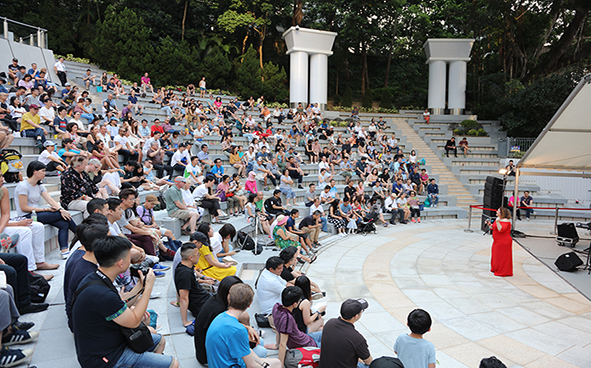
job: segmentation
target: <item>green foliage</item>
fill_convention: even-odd
[[[274,100],[280,102],[286,102],[289,98],[288,79],[284,68],[270,62],[265,63],[262,75],[264,80],[262,93],[267,100]]]
[[[353,94],[352,89],[349,87],[347,87],[344,92],[342,97],[341,104],[342,106],[346,107],[350,107],[352,106],[352,102]]]
[[[214,86],[217,88],[226,88],[230,87],[232,64],[228,58],[227,54],[223,52],[219,46],[214,46],[211,50],[205,57],[203,61],[199,66],[196,80],[200,80],[204,75],[209,86]]]
[[[263,92],[262,73],[256,53],[253,47],[250,46],[243,57],[241,62],[237,65],[235,85],[235,89],[238,95],[247,100],[250,96],[257,96]]]
[[[373,98],[371,93],[372,92],[368,90],[364,95],[362,101],[362,107],[368,108],[372,108],[373,106]]]
[[[337,94],[332,97],[332,101],[333,105],[337,106],[341,104],[341,99],[340,95]]]
[[[149,70],[152,63],[153,53],[153,48],[148,40],[150,33],[149,28],[145,26],[144,21],[132,10],[124,7],[120,12],[113,6],[109,6],[107,10],[105,20],[97,23],[97,35],[92,44],[91,53],[91,58],[104,68],[117,71],[120,75],[132,80],[138,80],[142,74],[142,70],[146,71]],[[155,67],[161,67],[157,63]]]
[[[461,121],[461,125],[465,130],[475,129],[479,126],[478,122],[473,120],[468,119]]]
[[[385,89],[383,93],[381,95],[380,103],[380,107],[388,109],[391,109],[392,107],[392,94],[391,94],[389,89]]]

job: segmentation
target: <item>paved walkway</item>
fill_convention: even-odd
[[[352,297],[365,297],[371,305],[356,327],[367,337],[373,357],[393,354],[392,348],[397,335],[407,332],[406,317],[411,310],[418,307],[427,310],[434,320],[432,330],[424,336],[434,343],[437,350],[437,359],[441,367],[477,367],[481,358],[495,355],[509,367],[591,367],[591,303],[557,275],[515,244],[514,249],[514,277],[498,278],[489,273],[491,238],[480,233],[465,233],[463,223],[458,221],[434,220],[419,225],[397,226],[379,230],[379,235],[352,238],[328,249],[308,270],[308,275],[319,283],[329,296],[328,308],[332,317],[338,310],[340,301]]]
[[[424,336],[436,345],[439,367],[477,367],[481,358],[496,355],[509,367],[543,368],[591,367],[591,303],[553,272],[515,244],[514,248],[515,276],[510,278],[496,278],[489,271],[491,238],[480,233],[464,233],[466,220],[430,220],[419,224],[379,227],[379,235],[332,237],[316,261],[305,272],[327,292],[327,319],[338,316],[340,304],[346,298],[365,297],[371,305],[356,327],[366,336],[373,356],[393,355],[392,346],[398,334],[407,332],[406,316],[413,309],[419,307],[427,310],[435,321],[431,331]],[[22,348],[36,348],[31,363],[39,368],[78,368],[72,336],[66,326],[61,285],[62,266],[53,281],[49,301],[52,305],[47,312],[23,316],[21,320],[37,322],[34,330],[41,332],[38,342]],[[167,340],[166,354],[177,356],[183,368],[201,367],[194,358],[193,338],[184,333],[178,309],[169,305],[175,294],[171,276],[167,271],[167,276],[157,280],[155,289],[162,297],[150,301],[150,307],[160,314],[158,323]],[[267,251],[256,257],[249,252],[241,252],[234,258],[254,266],[242,272],[244,281],[253,285],[257,274],[254,265],[264,263],[267,257],[278,253]],[[256,298],[250,310],[251,314],[259,310]],[[53,252],[48,260],[62,263]],[[266,341],[271,342],[275,337],[267,330]]]

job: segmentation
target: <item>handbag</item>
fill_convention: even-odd
[[[270,328],[270,324],[269,320],[267,316],[263,314],[255,313],[255,318],[256,322],[260,329],[261,328]]]
[[[146,325],[141,321],[139,326],[135,328],[130,328],[119,326],[121,332],[124,336],[128,347],[135,352],[140,354],[145,352],[154,345],[151,333]],[[92,285],[103,285],[107,287],[114,287],[111,285],[107,285],[105,281],[99,280],[93,280],[78,288],[71,302],[73,306],[78,296],[83,290]]]
[[[225,202],[226,200],[226,195],[224,190],[219,190],[217,196],[220,200],[220,202]]]

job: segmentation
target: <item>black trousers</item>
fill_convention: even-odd
[[[23,254],[4,253],[0,253],[0,257],[5,263],[4,265],[0,265],[0,270],[5,272],[8,284],[11,285],[14,291],[17,307],[21,308],[30,304],[31,302],[29,281],[28,264],[27,258]]]
[[[123,156],[123,165],[127,164],[127,163],[130,159],[134,161],[137,161],[138,159],[138,153],[134,151],[132,154],[129,150],[124,149],[120,149],[118,153]]]
[[[173,175],[174,177],[175,172],[181,172],[181,176],[183,172],[184,174],[185,166],[182,165],[177,163],[171,168],[173,169],[170,175],[169,179],[172,180],[173,180]]]
[[[277,186],[277,183],[280,179],[281,175],[275,174],[271,174],[273,175],[268,175],[268,177],[272,183],[274,185],[272,186]]]
[[[392,216],[389,222],[392,224],[394,224],[397,216],[398,216],[400,222],[404,221],[404,210],[402,209],[394,209],[391,211],[390,212]]]
[[[60,80],[62,87],[65,87],[65,85],[67,82],[67,77],[66,72],[60,71],[59,72],[58,70],[57,75]]]
[[[172,166],[168,165],[163,165],[153,164],[154,169],[157,171],[156,175],[158,178],[162,178],[164,175],[165,170],[167,175],[172,175],[173,171],[173,170]]]
[[[201,205],[198,206],[209,210],[211,216],[216,217],[218,216],[218,212],[216,211],[220,210],[220,206],[219,201],[218,199],[209,199],[205,198],[201,200]]]
[[[297,171],[289,171],[289,176],[293,179],[297,179],[299,185],[301,185],[303,181],[303,175],[302,175]]]
[[[457,148],[449,148],[447,147],[445,148],[446,152],[446,157],[449,157],[449,152],[453,150],[454,156],[457,156]]]

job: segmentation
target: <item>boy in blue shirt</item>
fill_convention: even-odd
[[[430,342],[423,339],[423,335],[430,331],[432,323],[430,315],[425,311],[421,309],[415,309],[407,316],[407,324],[411,331],[411,334],[403,334],[399,335],[394,345],[394,351],[402,362],[405,368],[435,368],[436,361],[436,357],[434,345]]]

